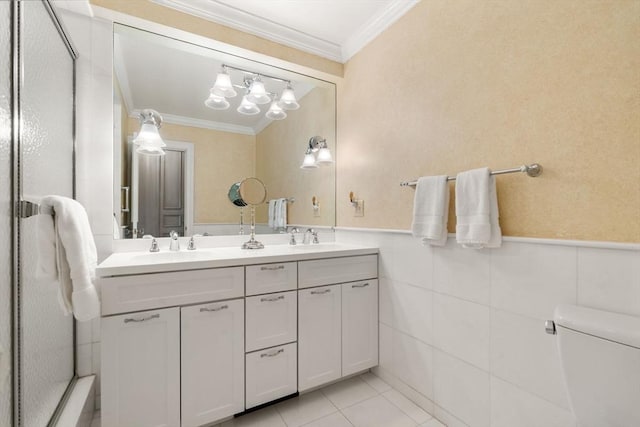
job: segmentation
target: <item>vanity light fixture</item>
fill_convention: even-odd
[[[291,81],[224,64],[222,64],[222,71],[218,74],[214,85],[210,90],[209,96],[204,102],[206,106],[213,109],[222,110],[228,109],[230,105],[226,98],[231,98],[237,95],[235,88],[244,90],[245,94],[237,110],[240,114],[255,115],[261,113],[258,104],[271,104],[265,116],[272,120],[284,120],[287,116],[286,110],[295,110],[299,107]],[[280,95],[267,91],[262,78],[278,81],[287,84]],[[245,74],[241,85],[233,84],[228,70],[234,70]],[[324,154],[318,157],[326,158]]]
[[[166,145],[160,136],[158,130],[161,126],[162,122],[162,117],[158,112],[152,109],[143,109],[140,114],[141,129],[133,141],[138,147],[135,151],[140,154],[152,156],[161,156],[166,153],[163,149]]]
[[[331,153],[326,142],[326,139],[320,136],[315,136],[310,138],[308,147],[305,153],[302,165],[299,167],[302,169],[312,169],[321,166],[327,166],[334,163]],[[317,157],[313,154],[317,152]]]

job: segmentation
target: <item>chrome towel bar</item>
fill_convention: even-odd
[[[22,201],[17,202],[16,211],[16,216],[20,218],[28,218],[37,215],[41,214],[48,215],[54,215],[53,208],[46,206],[42,206],[36,203],[24,200],[20,200]]]
[[[519,167],[515,168],[493,171],[492,170],[491,175],[497,175],[515,173],[519,172],[522,173],[526,173],[530,177],[537,177],[541,175],[543,170],[542,164],[534,163],[529,165],[523,165]],[[400,183],[400,186],[405,186],[414,187],[417,185],[417,181],[406,181]],[[446,181],[453,181],[457,178],[453,177],[448,177]]]

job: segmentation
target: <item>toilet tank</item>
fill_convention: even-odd
[[[640,426],[640,318],[581,307],[566,305],[556,307],[554,319],[563,372],[573,411],[580,427],[633,427]]]

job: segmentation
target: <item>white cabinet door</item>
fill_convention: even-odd
[[[342,284],[342,375],[346,376],[378,365],[378,280],[368,280],[360,282]]]
[[[298,291],[299,313],[298,358],[299,380],[299,390],[303,391],[340,378],[341,374],[341,285],[335,285],[316,288],[306,289]]]
[[[180,327],[179,308],[168,308],[103,318],[101,322],[102,328],[102,426],[107,427],[135,426],[140,427],[180,427]]]
[[[246,297],[246,351],[248,352],[296,341],[297,335],[297,291],[291,291],[250,297]]]
[[[240,299],[228,301],[183,307],[181,312],[182,427],[195,427],[213,422],[240,412],[244,411],[244,301]]]
[[[246,409],[295,393],[297,389],[297,350],[296,343],[285,345],[246,354]]]

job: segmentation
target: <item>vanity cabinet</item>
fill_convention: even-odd
[[[101,278],[102,308],[102,425],[106,427],[196,427],[210,425],[260,405],[303,391],[315,388],[376,365],[378,356],[378,310],[377,255],[359,255],[305,260],[305,255],[285,258],[287,262],[224,266],[175,272],[121,275]]]
[[[183,427],[195,427],[207,424],[244,411],[244,302],[241,298],[235,300],[181,307],[181,402]]]
[[[180,427],[180,308],[167,308],[102,318],[102,408],[102,425],[106,427],[111,426],[153,426]]]

